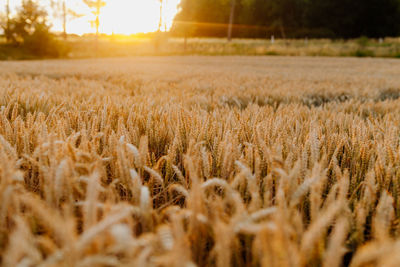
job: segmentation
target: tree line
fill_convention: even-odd
[[[17,8],[15,16],[11,16],[9,0],[6,1],[5,14],[0,20],[0,26],[3,30],[6,41],[6,43],[18,48],[23,51],[39,57],[57,57],[64,56],[68,51],[68,46],[64,43],[60,42],[50,30],[50,24],[48,20],[48,11],[36,1],[32,0],[22,0],[21,5]],[[50,0],[50,6],[55,17],[62,20],[63,28],[63,39],[67,40],[67,23],[71,20],[79,17],[83,15],[69,8],[66,0]],[[99,27],[100,23],[99,18],[101,8],[105,6],[104,0],[82,0],[92,11],[95,18],[91,23],[96,29],[96,41],[99,34]]]
[[[175,35],[186,36],[212,36],[219,37],[226,36],[231,31],[232,37],[259,37],[264,38],[273,35],[277,37],[290,38],[308,37],[313,38],[354,38],[365,36],[375,38],[400,35],[400,0],[181,0],[180,10],[175,19],[172,31]]]

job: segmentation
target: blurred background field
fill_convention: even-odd
[[[337,56],[378,57],[400,57],[400,38],[387,38],[380,43],[378,40],[363,38],[347,40],[314,39],[310,40],[306,39],[279,39],[274,41],[263,39],[235,39],[229,43],[223,38],[191,38],[185,41],[184,38],[162,38],[158,40],[146,38],[148,39],[134,39],[118,41],[114,41],[105,39],[100,42],[98,54],[103,57],[142,55],[183,55],[187,54],[194,55],[276,55],[299,56]],[[84,41],[78,40],[70,43],[72,48],[69,57],[94,57],[96,52],[93,48],[93,44],[89,41]]]
[[[344,57],[377,57],[400,58],[400,38],[370,39],[364,37],[356,39],[346,40],[316,39],[276,39],[272,41],[269,39],[234,39],[228,43],[225,38],[170,38],[165,35],[157,37],[151,36],[139,37],[103,36],[96,45],[94,37],[70,37],[67,42],[66,47],[66,52],[61,58],[83,58],[106,57],[118,57],[164,55],[261,55],[302,56],[321,56]],[[36,56],[20,48],[7,44],[3,42],[0,46],[0,59],[4,60],[11,59],[30,59],[39,58],[42,56]]]
[[[177,55],[275,55],[294,56],[383,57],[400,58],[400,0],[339,1],[335,0],[273,0],[267,1],[245,0],[152,0],[145,1],[135,0],[130,1],[116,0],[112,1],[100,0],[0,0],[0,60],[54,58],[76,58]]]

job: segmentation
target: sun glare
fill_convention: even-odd
[[[159,26],[160,14],[160,0],[106,0],[106,6],[101,10],[100,23],[100,32],[108,34],[112,33],[129,35],[131,34],[152,32],[157,30]],[[68,7],[76,12],[83,15],[82,17],[68,21],[67,28],[68,33],[82,34],[89,33],[94,33],[95,29],[90,25],[90,21],[94,19],[90,9],[84,4],[82,0],[66,0]],[[172,25],[173,19],[178,11],[178,5],[181,0],[163,0],[162,25],[161,30],[169,29]],[[53,26],[53,30],[58,31],[62,31],[62,23],[60,18],[56,19],[49,20]],[[10,4],[13,9],[21,4],[21,0],[10,0]],[[48,7],[50,6],[50,0],[41,0],[41,3]],[[5,0],[0,0],[0,3],[5,6]],[[51,10],[49,7],[49,12],[51,15]]]
[[[101,10],[100,25],[100,32],[108,34],[112,33],[129,35],[129,34],[153,32],[157,30],[159,26],[160,14],[160,4],[159,0],[108,0],[106,6]],[[169,29],[172,25],[173,19],[178,10],[178,5],[180,0],[163,0],[162,13],[162,30]],[[91,14],[72,21],[69,24],[69,32],[78,34],[91,33],[94,31],[89,22],[92,18]],[[80,4],[76,8],[80,9],[82,13],[90,14],[90,10]]]
[[[160,17],[160,2],[157,0],[111,0],[113,1],[108,1],[107,6],[104,8],[102,18],[102,26],[101,28],[102,32],[110,34],[110,33],[127,34],[156,31],[158,29]],[[178,0],[164,0],[162,10],[162,30],[168,29],[171,27],[173,19],[177,11]]]

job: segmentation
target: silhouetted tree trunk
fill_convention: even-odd
[[[98,47],[99,33],[100,17],[99,19],[101,8],[105,6],[106,4],[107,3],[102,0],[83,0],[85,4],[89,7],[94,9],[93,13],[95,16],[94,24],[96,29],[95,45],[96,55],[97,57],[98,53]]]
[[[11,41],[10,34],[10,9],[9,0],[7,0],[6,7],[6,17],[7,21],[5,33],[6,41],[9,42]]]
[[[235,8],[236,0],[231,0],[231,7],[229,21],[227,37],[229,43],[230,42],[232,38],[232,31],[234,19]]]
[[[70,19],[71,20],[83,16],[82,14],[78,14],[73,10],[68,8],[67,0],[50,0],[50,5],[53,10],[53,16],[61,20],[62,25],[63,29],[62,35],[64,39],[65,40],[66,40],[68,36],[67,31],[67,25]]]
[[[67,23],[67,11],[66,4],[65,0],[64,0],[62,4],[63,6],[62,5],[63,13],[63,36],[64,40],[67,40],[67,31],[66,27]]]
[[[98,39],[99,33],[99,28],[100,22],[99,18],[101,5],[101,0],[97,0],[96,11],[96,22],[95,20],[96,28],[96,40]]]
[[[167,31],[167,21],[166,14],[164,14],[164,29],[166,33]],[[167,0],[164,0],[164,8],[165,10],[168,5]],[[167,13],[167,11],[163,11],[166,13]]]
[[[163,9],[162,11],[163,5],[163,0],[159,0],[160,4],[160,15],[158,27],[158,31],[160,32],[162,27],[162,15]]]

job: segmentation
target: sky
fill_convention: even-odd
[[[101,10],[100,25],[100,32],[108,34],[114,33],[119,34],[130,34],[156,31],[158,27],[160,15],[160,5],[159,0],[105,0],[108,4]],[[82,34],[95,32],[95,28],[91,27],[90,21],[94,19],[90,9],[84,4],[82,0],[67,0],[67,7],[84,16],[74,19],[68,21],[67,28],[68,33]],[[165,23],[168,30],[171,27],[173,19],[178,10],[178,5],[180,0],[163,0],[163,19],[164,23],[162,28],[165,29]],[[61,18],[54,18],[53,13],[49,8],[50,0],[39,0],[40,5],[47,7],[50,15],[49,20],[52,25],[52,30],[57,31],[62,31],[62,23]],[[13,10],[20,5],[21,0],[10,0],[10,5]],[[6,0],[0,0],[0,12],[4,14],[5,10]]]

